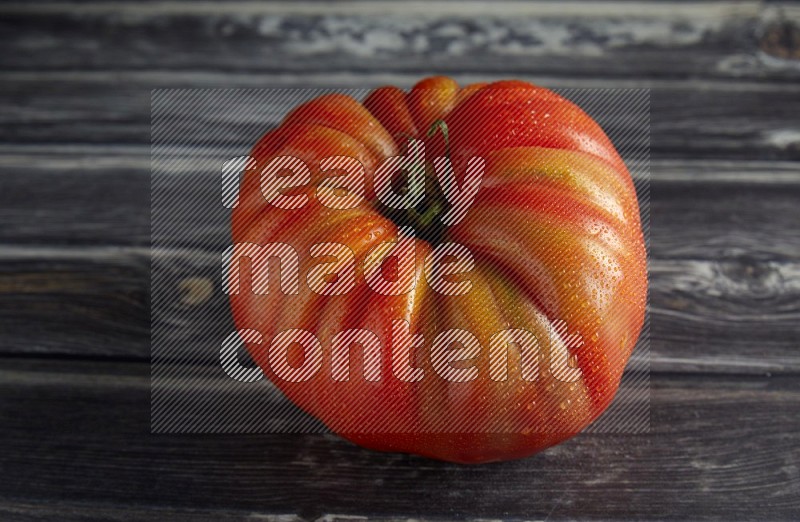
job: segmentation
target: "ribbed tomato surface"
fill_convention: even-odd
[[[236,328],[258,330],[264,341],[246,344],[255,361],[290,400],[344,437],[369,448],[413,453],[451,461],[472,463],[517,458],[543,449],[578,433],[606,409],[619,386],[621,375],[642,328],[647,290],[645,251],[636,196],[629,171],[602,129],[576,105],[546,89],[515,80],[459,87],[452,79],[437,77],[423,80],[407,93],[391,86],[374,90],[362,103],[343,95],[324,95],[292,110],[279,127],[266,134],[252,150],[256,167],[246,171],[232,219],[233,242],[237,244],[287,244],[299,254],[299,282],[296,293],[283,291],[276,264],[270,263],[269,292],[252,292],[255,269],[234,256],[231,274],[240,275],[241,291],[230,296]],[[463,185],[470,158],[484,160],[480,188],[460,221],[450,226],[441,225],[441,211],[448,203],[441,190],[426,190],[424,202],[412,211],[389,211],[375,198],[375,172],[386,159],[407,153],[412,138],[424,141],[428,184],[435,182],[434,157],[450,159],[456,179]],[[415,283],[407,294],[383,295],[365,282],[365,269],[376,246],[414,229]],[[475,260],[471,269],[448,280],[469,282],[470,290],[462,295],[446,295],[431,288],[424,272],[425,260],[437,246],[452,243],[464,246]],[[330,157],[355,158],[363,167],[364,198],[346,210],[330,208],[320,202],[321,184],[335,174],[319,165]],[[279,190],[283,197],[300,196],[304,206],[286,210],[267,201],[262,171],[279,156],[301,159],[311,172],[307,183]],[[351,351],[348,381],[333,379],[334,336],[348,330],[372,332],[380,342],[380,358],[370,357],[356,342]],[[463,383],[442,377],[433,345],[437,335],[450,330],[467,331],[477,343],[454,341],[448,349],[464,351],[452,367],[476,369]],[[340,258],[319,244],[345,244],[354,254],[352,290],[336,295],[320,294],[321,285],[344,285],[345,266],[339,276],[319,278],[321,265],[332,267]],[[507,329],[525,330],[536,338],[536,346],[508,343],[505,380],[492,373],[492,337]],[[277,353],[283,347],[288,364],[297,369],[317,367],[319,371],[298,383],[275,371]],[[319,344],[276,346],[276,336],[291,330],[311,333]],[[399,369],[398,357],[406,355],[415,371]],[[569,367],[556,365],[556,353],[567,353]],[[538,369],[535,378],[523,378],[523,367]],[[367,368],[380,372],[376,380],[366,379]],[[386,278],[399,274],[384,266]],[[344,197],[350,193],[340,188],[334,195]],[[321,350],[309,356],[308,345]]]

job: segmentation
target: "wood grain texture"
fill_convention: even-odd
[[[800,512],[800,131],[800,6],[795,2],[767,0],[547,1],[344,1],[56,0],[0,3],[0,343],[0,517],[3,521],[208,520],[320,521],[486,519],[795,520]],[[150,226],[150,101],[153,88],[368,88],[389,83],[407,87],[428,74],[451,74],[462,83],[513,77],[556,88],[651,88],[650,280],[651,360],[651,432],[647,435],[587,433],[528,460],[465,468],[407,456],[366,452],[330,435],[154,435],[150,433]],[[191,234],[160,252],[176,279],[166,307],[184,351],[209,349],[207,334],[227,318],[227,302],[218,285],[217,253],[207,245],[223,246],[228,233],[219,212],[198,216]],[[240,144],[278,121],[281,115],[261,108],[212,143],[217,149]],[[198,193],[216,194],[217,165],[173,173],[167,182],[176,188],[191,181]],[[203,134],[203,121],[186,120],[184,142]],[[212,285],[212,295],[194,291],[195,283]],[[625,134],[607,117],[610,133]]]
[[[172,522],[218,522],[222,520],[248,522],[304,522],[303,518],[294,514],[273,514],[255,510],[212,509],[202,510],[188,508],[178,509],[161,506],[143,507],[117,504],[71,503],[64,501],[31,502],[17,501],[0,502],[0,514],[3,520],[10,522],[32,522],[58,520],[62,522],[137,522],[168,520]],[[364,517],[337,516],[325,517],[325,522],[355,522],[355,520],[364,520]]]
[[[26,70],[153,70],[207,70],[281,73],[313,70],[335,72],[436,70],[442,73],[488,72],[599,77],[704,77],[798,79],[800,72],[790,59],[781,59],[780,44],[771,44],[769,29],[777,20],[795,27],[800,19],[795,5],[766,6],[760,1],[651,2],[634,5],[625,1],[584,2],[501,2],[488,9],[483,2],[334,2],[235,2],[212,6],[203,2],[108,2],[18,3],[3,6],[3,53],[0,63],[5,69]]]
[[[751,374],[799,371],[797,320],[800,314],[800,241],[795,228],[800,219],[800,168],[796,163],[701,161],[653,161],[649,192],[652,362],[654,371],[710,371]],[[0,229],[0,239],[15,246],[0,253],[0,308],[10,321],[0,335],[0,351],[7,353],[41,353],[145,359],[150,355],[150,180],[148,151],[138,147],[6,148],[0,167],[0,176],[7,180],[0,197],[4,227]],[[184,354],[210,347],[209,334],[223,330],[229,319],[226,297],[219,286],[219,255],[230,242],[226,212],[194,213],[174,251],[160,256],[175,276],[168,313],[175,321],[172,339],[181,340]],[[207,192],[211,202],[218,199],[217,175],[211,165],[207,171],[178,172],[165,182]],[[194,278],[209,282],[215,292],[199,303],[187,304],[187,289],[176,285]],[[32,216],[29,187],[38,187]]]
[[[206,518],[225,511],[233,515],[295,513],[309,521],[336,512],[385,518],[546,518],[557,519],[635,517],[639,519],[671,519],[770,520],[791,519],[800,507],[800,417],[800,388],[795,377],[708,377],[698,379],[678,374],[655,375],[652,380],[651,431],[648,435],[583,435],[532,458],[513,462],[471,467],[440,463],[414,457],[367,452],[331,436],[293,435],[249,436],[150,435],[149,430],[149,367],[145,364],[86,363],[21,359],[5,362],[0,372],[0,416],[6,420],[0,435],[0,467],[8,478],[0,492],[0,511],[12,520],[36,519],[64,506],[66,520],[97,517],[125,506],[135,519],[155,519],[188,510]]]
[[[151,91],[155,89],[210,88],[308,89],[337,87],[363,89],[390,83],[408,87],[426,75],[436,73],[436,68],[408,75],[328,75],[324,74],[282,75],[255,75],[176,73],[8,73],[0,87],[0,140],[7,143],[30,144],[44,143],[57,144],[150,144]],[[517,77],[555,88],[579,89],[604,88],[650,88],[650,140],[652,157],[659,159],[691,158],[757,160],[800,160],[800,133],[797,126],[800,103],[794,84],[762,84],[757,82],[646,80],[621,82],[526,75],[507,73],[455,76],[462,83]],[[223,145],[251,130],[256,116],[265,129],[275,126],[286,113],[268,108],[260,112],[250,109],[231,124],[230,133],[219,137],[207,136],[209,145]],[[197,137],[209,123],[199,118],[182,123],[187,137]],[[615,114],[605,113],[600,106],[595,115],[612,135],[615,130]],[[230,113],[235,115],[237,107],[231,104]],[[182,143],[177,135],[174,144]]]
[[[800,369],[797,322],[800,308],[800,262],[759,260],[755,257],[733,257],[727,260],[659,259],[650,260],[651,370],[741,374],[798,373]],[[146,360],[150,357],[149,251],[138,248],[91,248],[65,249],[14,248],[0,256],[0,310],[9,325],[0,332],[0,348],[4,354],[33,354]],[[175,341],[174,357],[180,358],[190,354],[195,361],[199,352],[215,355],[222,340],[219,332],[231,332],[227,298],[218,285],[218,257],[185,252],[175,254],[176,279],[174,288],[165,291],[170,297],[164,316],[173,320],[168,339]],[[189,301],[187,288],[179,285],[188,280],[207,281],[214,293],[198,302]]]

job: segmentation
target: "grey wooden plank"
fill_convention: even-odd
[[[46,245],[84,245],[88,244],[118,246],[150,244],[150,166],[149,147],[129,148],[107,147],[67,149],[45,147],[28,148],[6,147],[0,155],[0,177],[2,184],[0,195],[0,235],[3,243],[22,243]]]
[[[160,515],[193,511],[199,518],[228,513],[295,514],[309,520],[332,514],[385,518],[462,519],[509,518],[592,519],[790,520],[800,508],[800,417],[800,389],[796,377],[771,377],[654,375],[651,381],[651,432],[645,435],[584,434],[530,459],[475,467],[446,464],[408,456],[384,454],[362,450],[332,436],[296,435],[150,435],[149,430],[149,370],[147,365],[6,359],[0,372],[0,413],[5,425],[0,434],[0,468],[9,480],[0,481],[0,513],[10,513],[10,519],[42,519],[36,515],[63,504],[67,518],[90,519],[129,508],[133,519],[157,519]]]
[[[34,147],[0,146],[0,177],[4,182],[0,195],[0,239],[5,243],[55,246],[150,246],[150,172],[149,147]],[[800,189],[800,162],[653,160],[648,194],[651,217],[651,257],[714,260],[753,257],[760,261],[795,259],[798,253],[797,223],[800,219],[800,209],[796,203]],[[164,186],[182,190],[196,198],[215,203],[219,200],[221,163],[229,156],[211,155],[208,160],[200,153],[186,155],[187,161],[175,163],[174,174],[161,176]],[[225,246],[228,225],[224,213],[208,208],[208,212],[178,213],[164,221],[183,219],[189,225],[182,245]],[[191,230],[202,231],[202,235],[192,235]]]
[[[0,517],[7,522],[28,522],[57,520],[61,522],[141,522],[150,521],[191,522],[247,521],[272,522],[302,522],[303,518],[292,514],[272,514],[251,510],[240,511],[221,509],[210,510],[178,509],[163,506],[143,507],[124,505],[81,503],[71,503],[67,501],[39,501],[35,502],[13,501],[0,501]],[[329,520],[336,520],[335,516]]]
[[[653,181],[650,187],[651,233],[650,253],[653,368],[660,371],[712,371],[753,374],[794,371],[798,368],[798,308],[800,288],[800,239],[795,230],[800,218],[800,170],[795,162],[669,161],[653,162]],[[0,238],[7,246],[0,254],[0,304],[5,322],[0,341],[4,353],[30,353],[135,358],[149,357],[149,289],[150,263],[149,160],[146,149],[121,147],[76,148],[0,147],[0,175],[4,180],[4,191],[0,193]],[[217,291],[207,300],[188,306],[184,289],[176,288],[170,303],[179,325],[173,334],[189,352],[208,343],[206,336],[228,318],[227,304],[217,285],[219,254],[229,242],[224,211],[211,220],[207,211],[187,221],[186,238],[180,238],[167,264],[179,281],[208,280]],[[169,183],[209,192],[216,201],[216,173],[176,172]]]
[[[797,326],[800,313],[800,259],[778,261],[744,257],[725,260],[650,259],[650,366],[653,372],[724,373],[750,375],[794,373],[800,372],[800,330]],[[150,304],[150,252],[144,248],[48,248],[32,247],[8,249],[0,256],[0,311],[5,323],[0,335],[0,353],[148,360],[150,356],[151,309]],[[219,285],[219,257],[191,251],[177,251],[168,268],[174,271],[174,286],[160,291],[166,298],[158,313],[164,342],[172,342],[170,357],[191,360],[198,364],[218,365],[218,350],[224,336],[233,331],[227,300]],[[188,285],[205,282],[214,291],[195,300]]]
[[[8,73],[0,88],[0,142],[23,144],[50,143],[149,144],[151,135],[151,93],[153,89],[180,88],[198,89],[214,87],[280,89],[284,98],[296,91],[327,87],[365,89],[387,83],[396,83],[406,88],[425,76],[426,72],[396,76],[382,74],[310,75],[231,75],[223,73],[105,73]],[[756,159],[797,160],[800,156],[800,135],[797,124],[800,102],[793,84],[709,81],[643,80],[621,82],[528,76],[506,71],[491,75],[455,75],[462,83],[518,77],[556,88],[567,88],[574,98],[578,89],[600,89],[650,88],[650,144],[652,157],[660,159]],[[245,107],[253,96],[243,92],[238,106],[235,99],[226,101],[227,119],[220,115],[212,123],[175,105],[173,112],[165,104],[163,116],[174,117],[183,134],[174,136],[175,144],[187,143],[202,136],[206,144],[226,145],[255,134],[278,123],[289,107],[265,102],[260,105]],[[596,103],[587,108],[612,135],[626,136],[620,114],[610,113],[605,105]],[[227,124],[227,132],[216,134],[209,131],[211,126]]]
[[[33,249],[26,252],[4,246],[0,272],[0,307],[2,318],[0,333],[0,350],[4,353],[27,353],[47,355],[98,356],[140,360],[149,358],[150,350],[149,274],[150,256],[147,250],[114,247],[85,249]]]
[[[150,176],[152,148],[148,145],[103,143],[19,144],[0,143],[0,177],[6,182],[15,177],[23,179],[28,172],[56,177],[65,174],[84,174],[90,179],[106,176],[116,176],[133,178]],[[687,184],[687,185],[716,183],[725,184],[785,185],[800,184],[800,163],[791,161],[761,160],[675,158],[670,159],[651,157],[649,161],[650,179],[657,183]],[[199,149],[184,149],[176,148],[174,154],[202,158],[216,152],[217,148]],[[205,175],[214,170],[214,163],[209,163],[203,171],[189,171],[181,168],[181,163],[175,166],[175,174]]]
[[[788,3],[777,8],[753,1],[652,2],[635,5],[621,1],[531,2],[461,2],[456,9],[452,2],[266,2],[240,1],[211,6],[204,2],[137,3],[133,2],[17,3],[3,4],[2,56],[0,62],[4,69],[29,70],[93,70],[192,69],[263,72],[316,71],[390,71],[491,72],[552,74],[591,77],[647,76],[652,77],[706,77],[798,79],[798,69],[784,57],[782,40],[769,38],[776,23],[798,24],[797,8]]]
[[[660,183],[653,181],[650,186],[651,257],[658,259],[700,259],[747,264],[756,264],[770,260],[797,259],[799,238],[796,230],[800,209],[797,205],[796,181],[786,184],[732,184],[709,182],[695,182],[685,185],[681,183]]]

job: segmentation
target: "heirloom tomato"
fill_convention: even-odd
[[[229,277],[242,287],[229,295],[236,328],[260,332],[259,342],[246,342],[247,349],[264,374],[297,406],[340,435],[366,448],[411,453],[455,462],[472,463],[519,458],[561,442],[585,428],[609,406],[642,328],[647,290],[646,257],[636,192],[627,167],[600,126],[576,105],[547,89],[516,80],[460,87],[448,77],[425,78],[406,93],[395,86],[375,89],[362,101],[340,94],[322,95],[295,108],[254,146],[231,220],[235,247]]]

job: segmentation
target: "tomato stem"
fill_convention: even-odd
[[[443,237],[444,227],[441,222],[437,222],[437,217],[446,210],[446,200],[432,165],[428,162],[421,162],[411,167],[412,171],[408,177],[408,184],[400,191],[417,195],[425,194],[425,196],[421,203],[415,207],[404,211],[397,211],[390,209],[384,209],[384,213],[391,219],[401,226],[412,226],[420,237],[432,242],[437,242]],[[427,138],[433,137],[437,133],[441,133],[445,142],[445,155],[450,160],[450,147],[449,130],[445,120],[437,119],[431,124],[426,133]],[[398,134],[410,141],[416,138],[405,133]],[[424,175],[419,175],[421,170]],[[421,184],[418,180],[422,180]]]
[[[441,132],[442,135],[445,142],[445,155],[448,160],[451,160],[450,150],[449,129],[446,123],[443,119],[437,119],[432,123],[427,132],[427,137],[433,137],[437,132]]]

